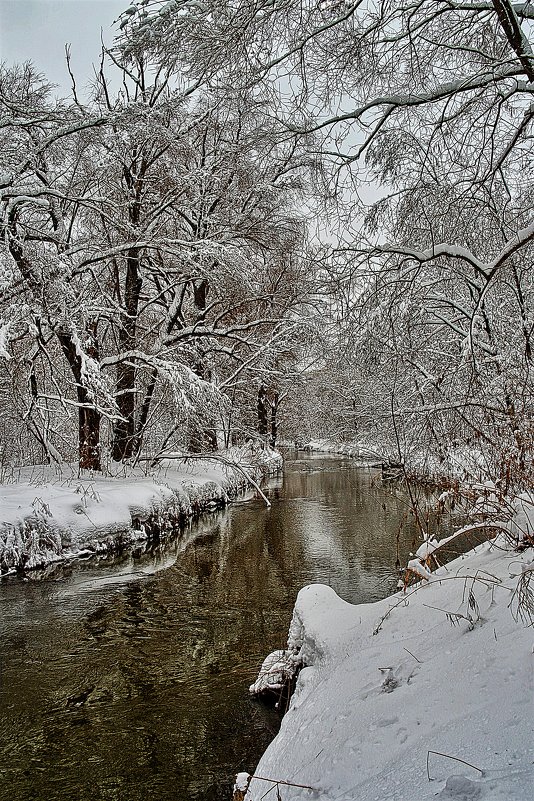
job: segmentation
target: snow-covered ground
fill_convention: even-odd
[[[384,461],[388,461],[391,455],[387,447],[382,446],[375,443],[371,444],[365,441],[356,441],[348,443],[329,439],[312,439],[301,445],[302,449],[312,452],[328,453],[345,456],[359,460],[366,464],[371,463],[375,463],[380,464]]]
[[[106,476],[64,467],[59,473],[56,467],[42,466],[21,469],[12,473],[5,483],[0,484],[0,574],[14,569],[42,567],[53,562],[113,549],[123,544],[162,536],[176,529],[176,525],[194,514],[224,505],[242,489],[265,474],[281,468],[281,456],[267,448],[250,443],[250,446],[201,459],[165,459],[154,469],[116,467],[116,474]]]
[[[457,481],[470,484],[487,477],[488,459],[480,449],[459,444],[453,445],[448,442],[446,452],[439,455],[426,448],[422,449],[418,446],[408,450],[403,456],[404,462],[408,475],[416,481],[439,484]],[[373,464],[378,466],[390,464],[395,465],[400,461],[396,445],[385,441],[364,439],[355,440],[351,442],[343,442],[324,438],[310,440],[300,445],[304,450],[342,455],[352,458],[366,465]]]
[[[431,579],[377,603],[354,606],[344,602],[326,585],[310,585],[299,592],[290,629],[287,655],[277,651],[270,666],[275,674],[283,669],[284,658],[303,664],[289,709],[282,722],[281,730],[260,761],[245,797],[246,801],[314,799],[321,801],[470,801],[530,801],[534,795],[534,632],[525,608],[518,608],[518,581],[534,590],[533,547],[517,553],[502,534],[495,541],[489,542],[433,573]],[[531,497],[526,514],[524,502],[518,516],[522,531],[534,532],[534,508]],[[247,775],[239,774],[238,783],[245,790]]]

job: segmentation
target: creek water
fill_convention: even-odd
[[[279,727],[279,715],[249,698],[248,690],[266,653],[284,646],[297,590],[311,582],[329,583],[343,599],[356,603],[381,599],[395,588],[397,544],[402,565],[416,540],[406,498],[398,487],[383,486],[378,471],[356,467],[350,460],[324,456],[287,459],[284,475],[266,485],[273,506],[268,510],[261,499],[235,504],[223,512],[207,516],[166,546],[144,553],[65,566],[21,580],[13,577],[0,582],[0,800],[7,801],[217,801],[230,798],[235,772],[252,770]]]

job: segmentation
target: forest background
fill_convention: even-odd
[[[532,238],[532,135],[534,76],[531,3],[432,1],[377,3],[294,0],[173,1],[140,0],[119,17],[115,44],[102,50],[89,96],[79,91],[73,71],[71,96],[62,100],[30,64],[1,66],[0,371],[2,464],[74,461],[93,471],[170,451],[207,452],[255,437],[268,441],[320,438],[364,444],[382,455],[433,474],[499,482],[503,492],[532,487]]]

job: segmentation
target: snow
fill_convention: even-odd
[[[242,772],[236,775],[235,789],[246,790],[249,782],[250,774]]]
[[[458,482],[474,491],[481,493],[476,511],[480,513],[490,513],[495,511],[498,497],[495,493],[496,488],[493,482],[480,483],[477,479],[487,471],[487,460],[483,451],[475,447],[449,442],[446,446],[446,460],[442,461],[438,456],[419,446],[408,447],[403,455],[404,466],[412,479],[438,485],[442,483]],[[382,441],[376,440],[360,439],[349,442],[342,442],[326,438],[310,440],[298,445],[304,450],[343,455],[351,458],[363,466],[374,467],[388,466],[395,467],[400,459],[396,444],[386,439]],[[443,503],[454,496],[454,491],[449,488],[439,496],[438,503]]]
[[[298,660],[294,659],[294,652],[286,650],[276,650],[268,655],[263,662],[256,680],[249,688],[250,693],[256,696],[260,696],[266,693],[282,690],[286,685],[293,678]]]
[[[426,580],[429,580],[431,573],[418,559],[411,559],[408,563],[407,568],[421,577]]]
[[[432,538],[428,539],[417,549],[416,554],[415,554],[417,558],[425,560],[436,550],[439,548],[442,543]]]
[[[532,547],[517,554],[502,535],[438,570],[409,591],[372,604],[352,605],[342,600],[326,585],[308,585],[297,596],[287,647],[302,666],[294,694],[278,734],[257,767],[245,797],[247,801],[280,797],[284,801],[313,798],[323,801],[424,801],[438,798],[442,801],[526,801],[534,796],[534,712],[533,629],[524,625],[509,606],[520,575],[532,568]]]
[[[0,319],[0,357],[8,360],[12,359],[8,351],[7,347],[9,340],[9,335],[10,323],[3,323]]]
[[[66,467],[58,475],[56,468],[41,466],[18,470],[10,483],[0,483],[0,571],[4,573],[13,568],[31,569],[62,560],[114,549],[125,543],[149,539],[152,533],[161,536],[175,532],[178,524],[194,514],[224,505],[256,477],[281,468],[281,456],[267,448],[252,443],[246,447],[225,452],[219,462],[217,454],[198,459],[188,460],[178,455],[161,461],[156,469],[147,471],[122,465],[115,467],[116,474],[106,476],[86,471],[77,472]]]
[[[371,466],[375,464],[379,466],[390,458],[389,449],[385,446],[375,444],[371,444],[366,441],[361,440],[347,443],[329,439],[313,439],[299,446],[305,451],[327,453],[346,456],[357,460],[367,466]]]
[[[528,535],[534,533],[534,492],[525,492],[518,495],[511,503],[508,518],[500,524],[509,531],[512,535],[520,541],[524,541]]]

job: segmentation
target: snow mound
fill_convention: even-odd
[[[349,605],[328,587],[313,584],[298,593],[287,645],[302,666],[291,703],[276,738],[263,756],[254,774],[272,779],[272,795],[276,797],[276,780],[283,801],[315,798],[321,801],[426,801],[437,797],[446,801],[524,801],[533,797],[532,765],[534,761],[533,670],[533,633],[509,608],[519,578],[533,561],[532,548],[520,553],[487,542],[432,574],[432,580],[374,604]],[[269,789],[269,783],[252,778],[245,800],[259,801]]]

